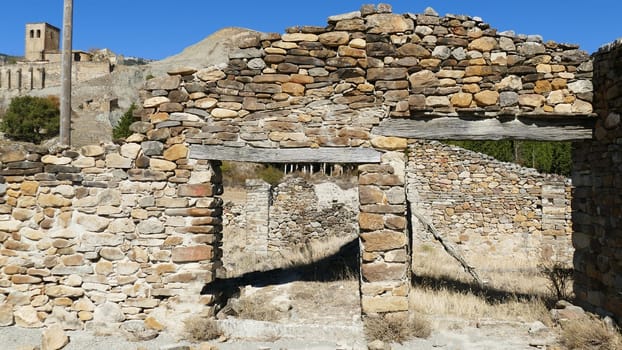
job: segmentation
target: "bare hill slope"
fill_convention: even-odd
[[[249,29],[233,27],[229,27],[220,30],[210,35],[201,41],[193,45],[188,47],[178,54],[149,64],[147,69],[155,76],[162,75],[168,70],[172,68],[186,66],[198,69],[214,65],[222,65],[228,62],[229,53],[238,48],[241,43],[260,33]]]

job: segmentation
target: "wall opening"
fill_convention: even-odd
[[[235,281],[243,280],[244,287],[238,297],[229,300],[220,313],[222,317],[227,315],[238,316],[239,311],[233,310],[241,304],[263,303],[258,308],[267,312],[275,319],[286,319],[294,314],[302,321],[320,324],[326,317],[350,323],[360,315],[358,217],[358,193],[356,171],[335,176],[335,169],[351,168],[343,165],[321,164],[268,165],[225,161],[222,166],[224,189],[223,196],[223,278]],[[275,313],[271,301],[280,296],[288,298],[291,309]],[[241,315],[241,317],[261,318],[266,315]]]
[[[554,174],[543,174],[532,168],[522,167],[514,163],[503,162],[486,155],[437,141],[411,140],[408,151],[409,162],[407,166],[406,187],[412,234],[413,300],[427,300],[415,306],[425,309],[426,313],[443,314],[462,311],[443,309],[468,293],[475,294],[474,303],[511,303],[523,297],[527,308],[530,300],[540,299],[551,303],[555,301],[543,269],[556,267],[570,270],[572,266],[571,215],[571,178]],[[434,237],[434,233],[440,235],[447,244],[463,258],[485,284],[480,286]]]

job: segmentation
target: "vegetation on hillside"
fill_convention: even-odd
[[[20,59],[22,59],[22,57],[14,56],[3,54],[0,53],[0,64],[15,64]]]
[[[135,121],[133,115],[136,108],[136,104],[132,104],[130,107],[118,121],[116,126],[112,130],[113,135],[113,139],[124,139],[130,136],[132,133],[130,130],[130,125]]]
[[[0,131],[4,132],[6,137],[13,140],[37,143],[57,135],[59,131],[59,121],[60,115],[58,98],[54,96],[43,97],[21,96],[12,99],[7,111],[2,117],[0,124]]]
[[[571,142],[549,142],[527,141],[502,140],[500,141],[451,141],[447,143],[454,145],[480,153],[486,154],[495,158],[501,161],[517,163],[523,166],[534,168],[543,173],[553,173],[568,176],[570,175],[572,166],[571,151]]]

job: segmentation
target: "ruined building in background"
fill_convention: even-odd
[[[60,85],[61,60],[60,41],[60,29],[47,23],[30,23],[26,25],[24,59],[13,64],[0,65],[0,90],[31,90]],[[72,55],[73,63],[72,78],[74,82],[81,82],[107,75],[111,72],[116,60],[114,57],[102,60],[93,60],[93,54],[83,51],[74,50]]]

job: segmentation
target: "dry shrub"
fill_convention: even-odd
[[[196,341],[207,341],[212,340],[218,338],[223,335],[223,331],[220,328],[216,320],[197,316],[193,316],[184,320],[185,330],[191,340]]]
[[[607,325],[603,320],[594,317],[571,320],[562,324],[563,332],[562,330],[561,341],[568,349],[586,349],[611,350],[622,349],[622,336],[618,329]]]
[[[402,320],[393,318],[373,317],[369,317],[365,319],[364,324],[366,336],[369,341],[378,340],[385,342],[396,342],[401,343],[416,338],[428,338],[431,333],[431,324],[427,319],[420,315],[416,315],[412,319],[405,322]]]
[[[276,322],[282,318],[282,313],[276,309],[276,307],[270,303],[266,303],[264,300],[260,300],[251,297],[243,298],[236,300],[234,308],[238,318],[261,321]]]
[[[548,288],[552,296],[558,300],[573,300],[573,294],[572,288],[573,278],[573,271],[572,267],[560,262],[543,263],[540,267],[541,273],[547,278],[548,284]]]

